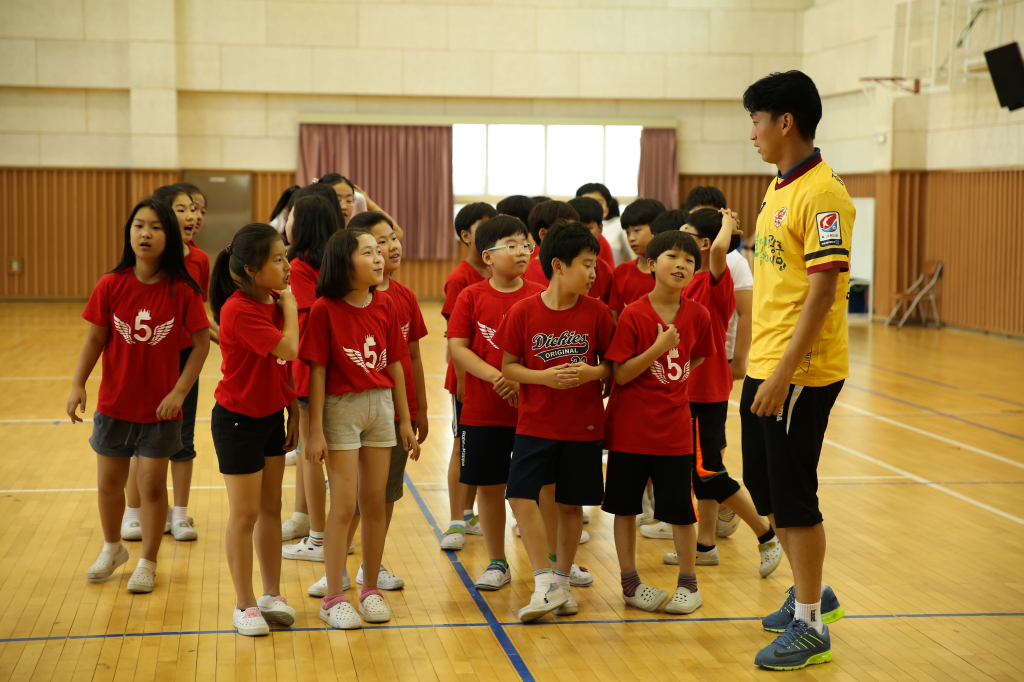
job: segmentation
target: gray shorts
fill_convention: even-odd
[[[390,388],[374,388],[358,393],[346,393],[339,395],[326,395],[323,410],[323,430],[328,450],[357,450],[363,447],[391,448],[397,442],[394,433],[395,412]]]
[[[167,458],[183,450],[181,435],[182,419],[147,423],[136,423],[118,419],[95,412],[93,419],[93,432],[89,442],[95,452],[101,455],[115,457],[130,457],[134,455],[150,458]]]
[[[399,423],[395,422],[394,426],[397,443],[391,449],[389,473],[386,486],[385,503],[395,503],[404,496],[404,475],[408,461],[409,453],[402,447],[399,429]],[[359,515],[358,501],[357,501],[355,514]]]

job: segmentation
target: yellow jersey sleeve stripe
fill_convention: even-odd
[[[829,248],[805,254],[804,257],[805,262],[830,256],[842,256],[848,259],[850,254],[848,249],[838,247]]]

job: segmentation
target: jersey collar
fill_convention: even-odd
[[[822,161],[820,148],[815,147],[813,153],[799,162],[784,174],[778,171],[775,187],[776,190],[780,189],[791,183],[814,168]]]

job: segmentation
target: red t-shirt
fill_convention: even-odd
[[[725,344],[729,323],[736,306],[732,276],[727,267],[718,283],[713,283],[710,272],[697,273],[683,291],[684,297],[701,303],[710,313],[713,335],[717,352],[708,358],[693,372],[692,385],[689,398],[691,402],[710,403],[728,401],[733,387],[733,380],[730,366],[725,351]]]
[[[417,341],[427,335],[427,329],[415,294],[410,288],[392,279],[387,291],[378,291],[383,295],[391,297],[396,307],[399,323],[403,338],[406,343]],[[416,422],[418,405],[411,356],[407,354],[401,361],[405,381],[408,404],[412,422]],[[395,420],[399,421],[398,411],[396,410]]]
[[[595,279],[588,293],[589,297],[598,299],[607,304],[609,300],[614,269],[599,258],[597,262]],[[546,288],[550,281],[544,275],[541,263],[537,258],[530,261],[523,277],[526,280],[537,283]]]
[[[387,368],[408,356],[408,348],[403,338],[396,304],[393,297],[374,293],[370,304],[363,308],[357,308],[341,298],[333,299],[324,297],[318,298],[311,308],[306,333],[300,344],[299,357],[326,367],[326,394],[360,393],[373,388],[394,388],[394,382]]]
[[[444,285],[445,301],[442,308],[442,314],[447,321],[454,310],[457,299],[462,290],[471,285],[485,280],[473,266],[464,260],[450,274]],[[445,383],[445,389],[454,396],[457,392],[457,379],[453,362],[449,359]]]
[[[192,243],[189,243],[189,253],[185,258],[186,267],[193,280],[202,288],[204,292],[201,298],[205,302],[208,298],[210,270],[210,265],[208,255]],[[192,344],[189,333],[183,329],[179,346],[179,350],[191,347]]]
[[[289,282],[291,292],[296,298],[299,327],[300,333],[300,345],[308,324],[309,311],[316,299],[315,291],[320,269],[313,267],[300,256],[292,260]],[[309,368],[307,362],[297,358],[291,365],[297,395],[301,397],[308,397]]]
[[[624,262],[615,268],[608,304],[611,309],[621,314],[624,307],[632,303],[653,290],[655,285],[655,280],[652,274],[641,272],[638,266],[639,259]]]
[[[177,326],[191,333],[209,327],[200,295],[183,281],[166,277],[154,284],[145,284],[139,281],[131,267],[118,272],[105,274],[99,280],[82,315],[84,319],[97,326],[109,328],[102,355],[102,376],[96,408],[102,415],[137,423],[157,422],[156,409],[175,386],[179,378],[179,349],[174,340],[180,338]],[[180,410],[176,419],[182,419]]]
[[[611,451],[656,455],[682,455],[694,453],[690,420],[688,388],[691,382],[690,357],[707,357],[716,353],[710,315],[704,307],[681,296],[681,305],[673,323],[680,336],[679,344],[659,358],[639,376],[624,385],[612,384],[611,397],[607,408],[605,448]],[[646,352],[656,341],[659,325],[666,326],[645,295],[626,308],[620,316],[614,338],[605,356],[614,362],[623,363]]]
[[[489,279],[466,288],[459,297],[449,321],[448,337],[470,339],[469,348],[487,363],[500,370],[504,353],[495,342],[494,337],[497,330],[514,304],[521,300],[542,292],[546,287],[534,282],[524,280],[519,290],[512,292],[499,292],[492,287]],[[460,423],[475,426],[498,426],[515,427],[517,423],[517,410],[495,392],[492,385],[467,372],[463,405]]]
[[[234,292],[223,305],[220,311],[222,368],[223,377],[215,390],[215,400],[224,409],[255,418],[260,418],[274,414],[292,403],[297,395],[290,385],[290,374],[287,361],[272,355],[270,351],[283,339],[284,313],[275,302],[269,304],[257,302],[240,290]]]
[[[614,257],[610,244],[602,234],[598,238],[600,246],[599,258],[605,262],[612,270],[615,268]]]
[[[579,297],[576,305],[567,310],[555,311],[547,307],[538,293],[513,305],[493,338],[499,348],[519,358],[526,368],[536,370],[573,362],[597,365],[611,342],[615,327],[609,309],[601,302],[588,297]],[[566,441],[600,441],[604,434],[604,414],[601,381],[592,381],[576,388],[561,390],[535,384],[521,384],[517,433],[536,437]]]

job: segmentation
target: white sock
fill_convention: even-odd
[[[459,527],[465,530],[466,524],[465,520],[459,519],[461,520],[454,520],[450,521],[450,527]]]
[[[112,553],[116,554],[123,543],[119,541],[111,543],[109,542],[104,542],[104,547],[103,551]]]
[[[556,570],[554,573],[555,580],[559,586],[567,590],[571,589],[570,588],[570,575]]]
[[[796,607],[794,617],[796,620],[800,620],[806,623],[818,633],[821,634],[824,628],[824,624],[821,619],[821,601],[811,604],[803,604],[796,602]]]
[[[542,569],[542,570],[534,572],[535,584],[535,592],[546,592],[554,580],[554,574],[551,569]]]
[[[124,515],[124,520],[141,520],[141,508],[136,508],[126,507]]]
[[[137,568],[144,568],[148,569],[153,572],[155,572],[156,565],[157,565],[155,561],[149,561],[141,557],[138,563]]]
[[[467,523],[475,516],[474,510],[471,507],[470,509],[464,509],[463,513],[464,519]]]
[[[187,506],[181,507],[174,505],[172,515],[172,520],[183,519],[187,519]]]
[[[291,519],[297,523],[304,523],[309,524],[308,518],[308,514],[303,513],[295,511],[297,512],[293,512]]]

